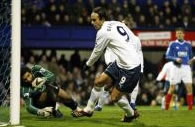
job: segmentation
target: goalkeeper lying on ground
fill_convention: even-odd
[[[72,109],[73,110],[77,110],[77,102],[76,102],[72,99],[71,95],[67,94],[63,89],[59,88],[55,82],[55,75],[51,72],[38,65],[35,65],[30,69],[26,67],[22,67],[21,72],[21,95],[24,100],[26,104],[26,108],[29,113],[34,114],[40,116],[48,117],[49,116],[59,117],[63,117],[63,115],[60,111],[56,109],[56,102],[59,102]]]

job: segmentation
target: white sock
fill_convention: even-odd
[[[125,111],[127,117],[132,116],[134,115],[134,111],[131,107],[128,100],[125,96],[122,96],[122,97],[117,103],[118,106]]]
[[[94,87],[91,92],[91,94],[86,107],[84,109],[85,112],[93,112],[95,107],[95,105],[100,96],[101,93],[103,89],[103,87]]]
[[[134,103],[135,104],[138,93],[139,84],[138,86],[139,83],[139,81],[138,83],[130,95],[131,95],[131,103]]]
[[[56,103],[55,110],[58,110],[60,106],[60,105],[57,101]]]
[[[165,109],[165,96],[163,96],[161,102],[161,109]]]
[[[108,91],[104,91],[104,89],[101,93],[101,94],[98,101],[98,107],[101,107],[102,108],[105,103],[105,102],[109,95],[109,92]]]

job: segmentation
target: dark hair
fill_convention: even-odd
[[[92,12],[93,12],[98,14],[100,19],[103,20],[101,19],[107,20],[108,19],[105,8],[99,7],[95,7],[97,8],[94,8]]]
[[[26,72],[30,72],[31,74],[31,69],[25,66],[22,66],[21,69],[21,78]]]
[[[21,86],[27,85],[31,85],[28,83],[24,82],[23,77],[26,72],[27,72],[31,73],[31,69],[25,66],[21,66],[21,78],[20,76],[21,80]]]

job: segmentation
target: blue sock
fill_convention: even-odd
[[[136,110],[136,106],[135,103],[130,103],[130,107],[131,106],[133,110]]]

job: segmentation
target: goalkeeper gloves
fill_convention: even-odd
[[[53,107],[45,107],[47,108],[40,109],[37,111],[37,115],[40,116],[47,117],[51,116],[51,115],[53,111]]]

